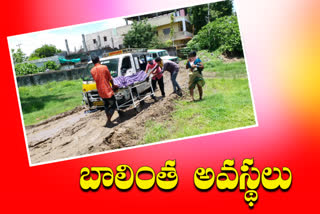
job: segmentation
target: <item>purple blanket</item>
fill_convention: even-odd
[[[141,71],[133,75],[129,76],[122,76],[114,78],[113,79],[114,84],[119,86],[119,88],[123,88],[128,86],[136,82],[140,82],[145,80],[147,76],[147,74],[143,71]]]

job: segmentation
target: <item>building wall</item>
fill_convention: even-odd
[[[150,23],[152,25],[157,27],[160,26],[166,25],[170,23],[171,21],[171,14],[166,14],[164,15],[163,15],[156,17],[148,19],[148,23]]]
[[[45,62],[49,61],[53,61],[57,64],[60,65],[59,56],[51,56],[53,57],[48,57],[34,60],[30,61],[27,62],[30,63],[34,64],[38,67],[42,67],[43,66]]]
[[[99,48],[99,45],[98,36],[100,36],[101,45],[100,48],[108,47],[115,48],[120,48],[120,45],[124,44],[123,43],[123,35],[127,33],[131,28],[130,24],[127,26],[122,26],[117,28],[109,29],[90,34],[85,35],[86,44],[89,51],[90,50],[94,50]],[[96,41],[96,43],[93,42],[94,38]],[[106,36],[106,40],[105,42],[105,38]]]
[[[162,41],[166,41],[170,39],[170,34],[171,24],[168,24],[164,25],[157,27],[158,34],[158,38]],[[178,23],[174,23],[173,25],[174,31],[175,33],[180,31],[180,29],[181,25]],[[166,34],[163,32],[166,31],[170,33]]]
[[[88,50],[93,50],[99,48],[98,43],[98,36],[100,36],[101,44],[101,48],[108,46],[112,48],[119,48],[123,45],[124,35],[131,29],[132,25],[127,25],[119,27],[113,29],[109,29],[102,31],[90,34],[85,35],[86,42]],[[153,18],[149,18],[147,22],[153,26],[157,26],[158,35],[159,39],[164,42],[170,39],[170,34],[165,35],[163,31],[165,28],[170,33],[171,24],[171,14],[165,14]],[[193,36],[191,32],[182,33],[183,29],[183,21],[190,23],[188,16],[178,16],[174,18],[174,30],[176,34],[174,40],[178,39],[184,41],[185,37],[187,41]],[[92,43],[94,38],[96,40],[96,44]],[[104,37],[106,37],[108,41],[104,41]],[[113,43],[111,42],[113,38]]]

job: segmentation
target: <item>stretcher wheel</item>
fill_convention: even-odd
[[[136,112],[139,113],[141,112],[145,103],[144,100],[141,100],[138,106],[136,107],[135,108]]]
[[[135,110],[138,114],[139,113],[142,111],[142,107],[140,105],[136,107],[135,106]]]

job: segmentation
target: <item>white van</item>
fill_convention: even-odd
[[[178,64],[179,62],[178,57],[174,56],[171,56],[169,55],[167,50],[159,49],[151,49],[147,51],[149,52],[148,53],[152,54],[152,56],[154,59],[158,57],[160,57],[165,63],[165,61],[169,61],[169,60],[174,62]]]

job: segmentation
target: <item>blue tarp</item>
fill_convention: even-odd
[[[81,59],[80,58],[74,59],[70,59],[70,60],[63,58],[59,58],[60,63],[63,64],[72,62],[73,63],[77,63],[81,61]]]

